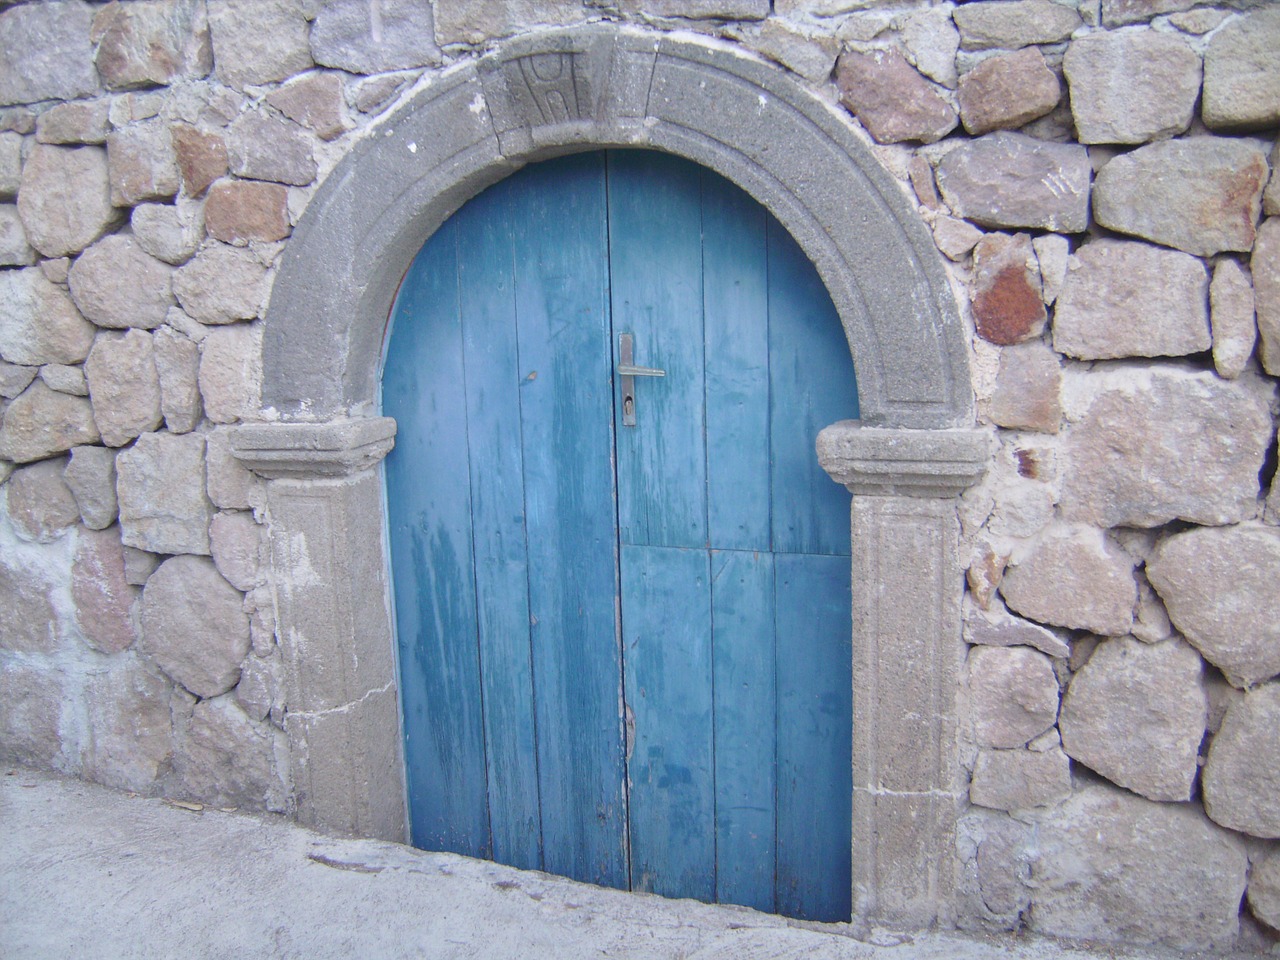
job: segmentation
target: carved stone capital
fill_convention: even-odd
[[[242,425],[229,432],[233,455],[250,470],[268,479],[312,479],[345,477],[375,467],[393,447],[396,430],[396,421],[389,417],[343,419],[320,423],[255,423]]]
[[[990,439],[987,433],[974,429],[944,429],[938,430],[870,427],[851,419],[825,427],[819,434],[816,445],[819,462],[831,477],[854,494],[880,496],[892,495],[925,498],[951,498],[959,495],[983,475],[990,456]]]

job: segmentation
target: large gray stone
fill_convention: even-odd
[[[839,44],[835,38],[810,34],[782,20],[771,18],[763,23],[755,34],[740,29],[729,35],[743,40],[770,59],[779,63],[814,83],[825,83],[831,75],[839,50]],[[917,62],[917,68],[924,72],[928,71]]]
[[[1128,24],[1146,21],[1158,15],[1187,11],[1207,0],[1102,0],[1101,9],[1102,23],[1108,27],[1122,26]]]
[[[28,243],[16,205],[12,204],[0,204],[0,267],[25,266],[35,263],[36,257],[35,252]]]
[[[227,140],[231,172],[237,176],[292,185],[305,186],[315,179],[318,168],[313,154],[312,139],[302,127],[290,120],[274,116],[264,110],[255,110],[246,113],[232,124],[228,131]]]
[[[1065,659],[1070,653],[1070,647],[1054,632],[1038,624],[1013,616],[1001,605],[996,604],[986,611],[980,611],[973,606],[967,611],[964,622],[964,638],[967,643],[991,646],[1028,646],[1039,650],[1051,657]]]
[[[310,50],[316,63],[358,74],[371,74],[422,66],[434,65],[440,63],[440,52],[435,43],[432,6],[429,0],[331,0],[318,10],[310,32]]]
[[[8,479],[4,487],[8,515],[20,537],[41,542],[49,542],[59,537],[80,518],[74,497],[61,476],[66,462],[59,458],[17,468]]]
[[[969,701],[975,741],[979,746],[999,748],[1021,747],[1053,725],[1057,717],[1059,702],[1059,688],[1049,657],[1027,647],[1001,647],[977,646],[970,650],[967,662]]]
[[[1280,852],[1274,849],[1260,857],[1254,862],[1249,882],[1247,897],[1250,909],[1254,916],[1274,929],[1280,929]]]
[[[210,526],[210,533],[212,557],[219,572],[236,588],[243,591],[249,591],[259,584],[261,577],[261,561],[260,554],[263,544],[263,529],[248,511],[218,512]]]
[[[22,393],[37,375],[39,368],[10,363],[0,359],[0,398],[13,399]]]
[[[1262,195],[1269,173],[1265,151],[1249,141],[1219,137],[1202,136],[1146,145],[1109,161],[1097,174],[1094,186],[1094,216],[1100,224],[1119,232],[1134,235],[1200,256],[1210,256],[1227,251],[1248,251],[1253,246]]]
[[[1044,0],[989,0],[967,3],[954,8],[953,17],[960,31],[962,48],[966,50],[993,48],[1015,49],[1035,44],[1055,43],[1067,39],[1082,23],[1081,17],[1073,7]]]
[[[1033,931],[1054,936],[1109,942],[1148,943],[1184,950],[1230,951],[1239,927],[1239,909],[1245,886],[1247,854],[1241,839],[1207,821],[1195,805],[1156,803],[1106,784],[1079,784],[1072,797],[1038,828],[1038,857],[1032,864],[1033,903],[1027,919]]]
[[[1069,261],[1066,277],[1057,303],[1053,327],[1053,348],[1064,355],[1090,360],[1140,356],[1179,356],[1207,351],[1211,344],[1208,307],[1209,277],[1203,262],[1186,254],[1132,241],[1101,239],[1082,245]]]
[[[208,554],[210,550],[208,527],[214,512],[205,491],[204,438],[195,434],[178,435],[143,434],[132,447],[117,456],[118,492],[123,543],[156,553]]]
[[[1260,341],[1260,360],[1265,371],[1274,376],[1280,376],[1280,217],[1270,217],[1262,224],[1257,233],[1257,240],[1250,262],[1253,279],[1257,323]]]
[[[1069,427],[1062,459],[1066,466],[1059,507],[1064,518],[1103,526],[1156,527],[1175,519],[1204,524],[1232,523],[1255,515],[1260,475],[1274,432],[1269,410],[1274,388],[1253,375],[1226,382],[1211,373],[1171,367],[1141,367],[1125,365],[1110,369],[1076,372],[1067,381]]]
[[[153,120],[116,130],[108,137],[107,145],[110,180],[111,202],[118,207],[127,207],[151,200],[166,200],[175,196],[181,185],[179,170],[167,124],[160,120]]]
[[[117,788],[143,794],[155,794],[160,788],[159,781],[170,771],[173,751],[172,724],[170,706],[171,685],[139,661],[129,660],[107,673],[95,675],[90,679],[86,692],[89,733],[82,774],[85,778]]]
[[[124,549],[120,539],[120,530],[115,526],[99,531],[83,531],[78,538],[71,571],[71,591],[81,632],[89,646],[102,653],[118,653],[133,645],[137,638],[137,628],[132,613],[139,591],[127,582],[125,572]]]
[[[963,144],[950,151],[940,162],[937,169],[938,184],[947,203],[957,215],[988,227],[1031,227],[1071,233],[1084,231],[1087,227],[1091,166],[1084,146],[1043,142],[1018,133],[1000,131]]]
[[[208,558],[184,555],[169,558],[151,575],[143,589],[141,611],[142,634],[138,649],[153,659],[168,676],[200,698],[215,697],[231,689],[240,677],[240,663],[249,652],[249,624],[241,593],[225,581]]]
[[[955,88],[957,82],[956,57],[960,39],[949,9],[942,8],[918,10],[908,15],[901,26],[901,36],[903,44],[917,69],[930,78],[947,87]],[[817,77],[808,77],[814,80],[822,79]]]
[[[140,330],[132,330],[121,336],[105,335],[98,338],[85,366],[95,421],[107,447],[120,447],[142,434],[156,429],[161,425],[160,389],[151,334]]]
[[[136,243],[149,255],[168,264],[179,265],[188,261],[194,254],[204,236],[204,223],[201,209],[196,205],[182,204],[175,205],[146,203],[134,208],[131,217],[131,225]]]
[[[309,48],[308,25],[300,0],[207,0],[217,78],[238,90],[249,84],[265,84],[284,80],[311,67],[313,63]]]
[[[1061,97],[1061,84],[1037,48],[1031,47],[1012,53],[1001,54],[988,58],[960,78],[958,93],[961,116],[965,128],[970,134],[978,135],[1001,129],[1017,128],[1050,112],[1056,107]]]
[[[1273,604],[1280,575],[1280,529],[1256,523],[1221,529],[1194,529],[1165,538],[1157,547],[1146,566],[1146,575],[1164,602],[1171,620],[1180,632],[1237,687],[1253,685],[1280,674],[1280,621],[1275,617]]]
[[[1212,346],[1215,369],[1224,379],[1234,379],[1242,373],[1254,350],[1258,335],[1255,319],[1255,302],[1254,289],[1248,273],[1235,259],[1223,258],[1215,265],[1210,289]]]
[[[111,4],[101,10],[94,19],[92,36],[97,45],[95,61],[98,70],[108,88],[116,90],[167,84],[177,79],[206,76],[212,67],[212,53],[204,4],[196,0],[135,0],[127,4]]]
[[[0,555],[0,606],[7,614],[0,618],[0,650],[22,653],[50,653],[58,646],[58,630],[57,617],[50,599],[55,585],[49,581],[47,571],[30,570],[19,565],[13,559]]]
[[[262,324],[233,324],[212,329],[202,342],[199,375],[199,385],[205,416],[214,423],[229,423],[248,418],[260,408],[262,377]]]
[[[204,324],[223,324],[256,317],[262,308],[268,291],[267,270],[251,251],[215,242],[205,244],[192,261],[177,270],[173,279],[173,288],[179,302],[187,314]]]
[[[270,717],[274,724],[279,725],[283,723],[285,700],[284,673],[280,657],[275,655],[264,657],[255,655],[245,658],[242,667],[241,677],[234,694],[238,704],[252,720],[262,721]]]
[[[266,481],[243,466],[231,451],[227,428],[219,427],[212,430],[207,436],[207,448],[208,496],[216,506],[223,509],[260,510],[266,506]]]
[[[1172,136],[1188,130],[1200,91],[1201,60],[1186,42],[1172,34],[1144,31],[1096,33],[1072,41],[1062,62],[1070,90],[1071,107],[1079,142],[1131,144]]]
[[[1054,804],[1066,799],[1071,794],[1070,760],[1059,747],[1041,752],[1026,750],[979,750],[970,785],[970,801],[979,806],[1007,811],[1022,810]]]
[[[88,396],[88,387],[83,367],[76,365],[49,364],[40,368],[40,377],[50,388],[56,391],[77,396]]]
[[[187,433],[194,429],[201,417],[202,408],[198,385],[199,348],[196,343],[166,325],[153,334],[156,370],[159,380],[162,413],[169,431],[176,434]]]
[[[62,687],[62,675],[58,672],[17,662],[0,661],[0,761],[49,768],[61,757],[61,714],[65,697]],[[3,566],[0,564],[0,590],[3,589]]]
[[[68,278],[72,296],[83,315],[99,326],[114,329],[137,328],[152,329],[164,322],[168,309],[174,302],[171,288],[173,268],[144,251],[132,235],[114,234],[99,241],[81,255],[72,267]]]
[[[1037,622],[1105,635],[1120,635],[1129,632],[1137,599],[1137,589],[1133,574],[1134,561],[1098,530],[1086,527],[1056,527],[1044,533],[1025,555],[1009,566],[999,589],[1011,610]]]
[[[17,205],[29,243],[46,257],[58,257],[76,254],[92,243],[117,221],[118,214],[112,204],[106,151],[97,146],[65,147],[36,144],[24,163]]]
[[[1205,56],[1202,116],[1206,125],[1213,129],[1238,130],[1272,127],[1280,123],[1280,9],[1270,7],[1253,11],[1226,25],[1211,38]]]
[[[1271,683],[1232,698],[1221,726],[1210,745],[1204,771],[1203,788],[1205,807],[1210,817],[1219,824],[1257,837],[1280,838],[1280,739],[1276,733],[1280,726],[1280,684]]]
[[[63,478],[73,495],[79,508],[82,521],[89,530],[103,530],[115,522],[119,513],[116,491],[115,451],[106,447],[94,446],[79,446],[71,449],[69,461],[64,471]]]
[[[98,92],[99,82],[93,61],[94,54],[90,33],[95,7],[78,0],[55,2],[44,2],[19,5],[0,12],[0,48],[5,54],[0,60],[0,106],[51,100],[72,100]]]
[[[52,144],[104,144],[111,129],[109,117],[110,99],[98,98],[92,100],[61,103],[40,114],[37,123],[36,140],[41,143]]]
[[[190,799],[222,807],[234,806],[246,810],[283,811],[287,795],[279,762],[286,756],[282,733],[269,725],[252,721],[230,695],[195,703],[189,717],[179,721],[174,762],[182,793]]]
[[[1203,663],[1194,649],[1176,638],[1152,646],[1130,637],[1120,637],[1099,644],[1086,664],[1074,675],[1064,697],[1059,723],[1065,753],[1117,784],[1155,801],[1189,801],[1198,769],[1197,756],[1207,720],[1207,696],[1202,683]]]
[[[37,267],[22,270],[0,271],[0,356],[11,363],[33,366],[47,364],[76,364],[86,359],[94,338],[94,327],[83,318],[66,292],[46,279]]]
[[[23,463],[43,459],[68,450],[78,445],[96,443],[101,437],[94,422],[90,403],[87,399],[53,391],[38,379],[8,406],[0,428],[0,459]]]
[[[866,53],[851,51],[840,57],[836,69],[836,80],[842,104],[858,117],[873,137],[882,144],[908,141],[935,142],[954,129],[958,120],[955,110],[901,54],[894,50],[878,50]]]
[[[586,18],[587,12],[579,0],[511,0],[498,4],[485,0],[436,0],[434,5],[436,38],[441,46],[456,43],[479,44],[486,40],[508,36],[534,25],[565,25],[580,22]]]
[[[1059,359],[1042,341],[1003,348],[988,410],[992,422],[1008,429],[1022,429],[1055,434],[1059,431],[1062,415],[1061,397],[1062,375]]]
[[[976,332],[986,341],[1002,345],[1010,345],[1037,338],[1042,334],[1047,320],[1047,313],[1043,299],[1037,260],[1028,234],[1011,235],[991,232],[979,240],[974,249],[974,277],[971,292],[971,304]]]

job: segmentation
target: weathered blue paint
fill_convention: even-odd
[[[568,157],[527,168],[468,203],[423,247],[398,296],[384,376],[384,411],[400,421],[399,442],[386,465],[414,842],[616,886],[737,903],[814,919],[847,919],[850,911],[850,704],[848,496],[821,474],[812,447],[818,428],[858,414],[852,369],[839,322],[815,271],[778,223],[732,184],[685,161],[654,153],[615,152]],[[635,336],[634,364],[665,369],[663,378],[636,378],[636,426],[623,426],[614,368],[621,333]]]

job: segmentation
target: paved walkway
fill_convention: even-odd
[[[27,770],[0,767],[0,958],[308,958],[410,958],[676,958],[700,960],[1089,960],[1096,958],[1170,958],[1177,954],[1075,948],[1029,938],[978,939],[955,935],[873,936],[873,944],[854,940],[843,926],[798,925],[750,910],[623,893],[446,854],[429,854],[396,844],[328,838],[274,817],[194,810]]]

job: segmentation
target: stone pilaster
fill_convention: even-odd
[[[271,583],[275,594],[278,636],[286,669],[286,729],[290,745],[292,777],[300,822],[327,830],[398,841],[407,839],[399,711],[385,550],[381,481],[377,466],[392,446],[396,423],[388,417],[313,423],[248,424],[234,429],[231,439],[233,453],[247,468],[268,479],[267,514],[271,545]]]
[[[963,574],[958,555],[959,526],[954,499],[983,473],[988,455],[986,435],[974,430],[931,431],[864,427],[849,420],[826,428],[818,439],[818,455],[825,470],[854,494],[851,514],[853,630],[853,919],[859,923],[918,928],[954,919],[956,821],[966,791],[956,746],[957,702],[964,652],[961,621]]]

